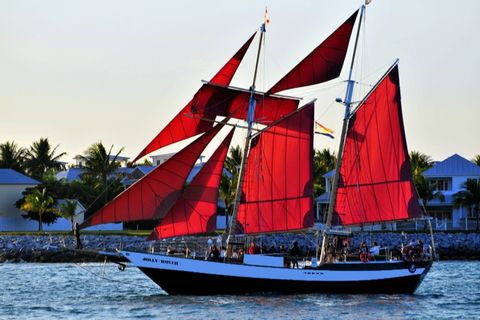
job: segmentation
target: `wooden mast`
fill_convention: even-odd
[[[236,188],[234,206],[232,216],[232,222],[231,222],[227,238],[227,258],[231,257],[232,253],[231,236],[236,233],[237,223],[237,218],[241,200],[242,188],[248,154],[252,137],[252,129],[254,118],[256,104],[255,95],[255,87],[259,62],[259,61],[264,34],[266,31],[266,26],[264,22],[259,29],[261,29],[254,73],[252,84],[249,90],[250,92],[250,96],[247,117],[247,134],[245,140],[243,151],[241,164]]]
[[[347,87],[344,102],[345,108],[345,112],[337,160],[337,164],[332,187],[332,192],[330,198],[328,209],[325,229],[323,233],[323,237],[320,257],[319,260],[320,264],[324,264],[326,250],[327,246],[328,236],[331,226],[331,222],[336,199],[341,166],[344,147],[350,115],[351,113],[352,98],[355,81],[352,80],[352,76],[355,59],[359,37],[362,20],[366,6],[362,4],[359,20],[352,58],[349,73],[349,77],[347,83]]]

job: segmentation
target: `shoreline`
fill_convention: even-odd
[[[177,238],[176,240],[146,241],[144,236],[130,235],[109,235],[85,234],[80,237],[85,248],[77,251],[75,239],[72,235],[58,234],[32,235],[15,235],[1,234],[0,239],[0,263],[43,262],[47,263],[72,262],[104,262],[104,257],[98,254],[98,251],[114,251],[118,249],[137,251],[167,252],[168,248],[180,252],[185,249],[187,243],[190,250],[194,250],[200,253],[206,251],[208,239],[217,240],[216,236],[204,236]],[[442,233],[435,233],[436,248],[441,260],[480,260],[480,233]],[[315,251],[314,234],[289,233],[291,234],[275,234],[254,237],[256,242],[268,250],[277,250],[282,246],[289,248],[293,242],[297,241],[304,254],[311,257]],[[355,250],[364,240],[368,243],[377,242],[383,247],[398,248],[405,242],[414,239],[421,240],[426,244],[430,244],[430,235],[423,233],[408,234],[404,236],[400,233],[384,232],[386,233],[362,233],[354,235],[351,242],[351,247]]]

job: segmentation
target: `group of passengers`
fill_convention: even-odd
[[[407,246],[403,247],[402,252],[402,254],[403,260],[408,261],[420,261],[425,259],[426,257],[426,253],[429,249],[428,248],[421,240],[417,240],[413,239]]]

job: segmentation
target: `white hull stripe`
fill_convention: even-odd
[[[298,269],[258,266],[247,265],[243,264],[232,264],[182,258],[177,257],[143,253],[122,251],[121,254],[131,261],[131,265],[140,268],[145,268],[197,273],[222,276],[280,280],[311,281],[363,281],[389,279],[412,276],[420,276],[425,270],[425,268],[415,268],[415,270],[402,269],[380,270],[328,270],[306,269]],[[390,262],[393,263],[402,263],[400,262]]]

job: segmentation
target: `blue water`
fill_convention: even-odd
[[[340,319],[480,319],[480,262],[455,261],[436,263],[420,287],[414,295],[340,295],[310,294],[281,296],[275,295],[223,296],[168,296],[136,268],[128,268],[123,272],[118,271],[117,266],[109,263],[105,267],[101,264],[0,264],[0,319],[175,319]]]

